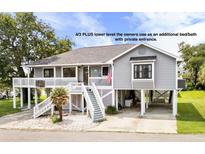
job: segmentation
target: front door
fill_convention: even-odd
[[[88,85],[88,67],[83,67],[83,81],[85,85]]]

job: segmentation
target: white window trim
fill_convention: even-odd
[[[132,81],[154,81],[155,72],[154,74],[155,71],[154,70],[154,62],[145,62],[147,63],[143,62],[144,63],[140,62],[138,63],[136,62],[134,63],[132,63],[132,65],[131,70],[132,68],[131,72],[132,76]],[[144,65],[145,64],[151,64],[152,68],[152,78],[150,79],[134,79],[134,65]]]
[[[109,72],[109,66],[103,65],[105,66],[101,66],[101,77],[107,77],[109,75],[103,75],[103,67],[108,67],[108,74]]]
[[[55,67],[43,67],[42,72],[42,77],[45,78],[56,78],[56,76]],[[44,74],[44,70],[47,69],[53,69],[54,75],[53,77],[45,77]]]
[[[63,78],[70,79],[68,78],[73,79],[77,79],[78,75],[78,71],[77,66],[65,66],[65,67],[61,67],[61,77]],[[75,68],[75,77],[64,77],[63,73],[63,69],[65,68]]]

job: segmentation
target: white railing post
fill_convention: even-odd
[[[20,88],[20,106],[22,109],[23,105],[23,88]]]
[[[16,93],[14,85],[13,86],[13,108],[16,108]],[[14,78],[13,81],[14,83]]]

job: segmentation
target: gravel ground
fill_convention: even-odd
[[[62,130],[77,131],[81,131],[89,129],[98,125],[98,123],[93,123],[90,118],[89,118],[85,115],[69,115],[63,117],[63,121],[55,124],[53,124],[50,118],[50,116],[38,117],[40,118],[35,119],[17,120],[13,121],[0,125],[0,128],[5,129],[27,129],[46,130]]]

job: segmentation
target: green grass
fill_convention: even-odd
[[[5,100],[0,100],[0,117],[6,115],[18,112],[20,112],[20,109],[19,108],[13,109],[13,99],[3,99]],[[17,97],[17,102],[16,100],[17,106],[20,106],[20,102],[18,98]]]
[[[20,101],[18,97],[17,96],[16,103],[17,108],[15,109],[13,109],[13,99],[1,99],[0,102],[0,117],[6,115],[16,113],[21,111],[20,107],[19,109],[20,105]],[[38,101],[39,103],[43,101],[45,98],[46,100],[46,96],[41,96],[39,100]],[[32,100],[31,103],[32,104],[34,105],[34,103],[35,105],[34,100]]]
[[[180,93],[180,97],[178,97],[178,110],[177,125],[178,133],[205,133],[205,91],[183,91],[181,92]]]

